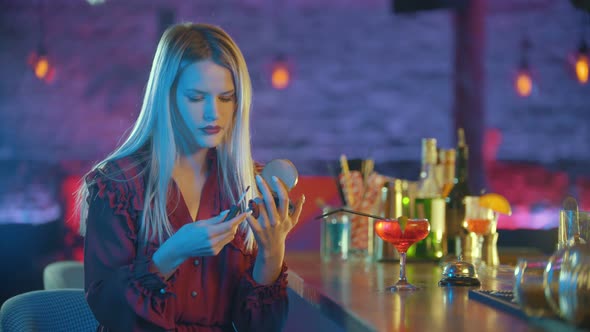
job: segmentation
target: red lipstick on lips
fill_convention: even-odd
[[[209,135],[213,135],[218,133],[220,132],[222,128],[219,126],[207,126],[200,129],[205,132],[205,133]]]

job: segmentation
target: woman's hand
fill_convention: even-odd
[[[287,187],[281,180],[273,176],[273,180],[272,187],[278,196],[278,207],[273,198],[271,188],[261,176],[257,175],[256,180],[259,190],[263,198],[263,202],[257,202],[259,209],[258,219],[251,215],[247,215],[247,220],[252,230],[260,251],[261,250],[266,256],[274,252],[284,250],[284,243],[287,235],[297,223],[299,220],[305,198],[303,194],[297,202],[293,214],[289,214],[289,199]]]
[[[238,227],[246,218],[251,212],[244,212],[225,222],[222,222],[229,211],[225,211],[217,216],[209,219],[189,223],[183,226],[167,240],[162,245],[153,255],[153,262],[161,273],[165,275],[169,274],[175,270],[182,262],[190,257],[205,256],[215,256],[222,250],[224,246],[233,240],[236,234]]]
[[[215,256],[222,250],[224,246],[233,240],[236,234],[238,227],[246,218],[248,212],[242,213],[224,223],[223,221],[229,211],[224,211],[218,216],[205,220],[189,223],[181,227],[172,237],[176,243],[175,246],[184,254],[185,258],[200,256]]]

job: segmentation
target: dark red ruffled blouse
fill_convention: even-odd
[[[282,272],[276,281],[269,285],[261,285],[252,279],[252,271],[257,252],[247,252],[244,248],[244,234],[239,234],[216,256],[194,257],[182,263],[168,280],[157,274],[151,273],[152,255],[159,248],[159,243],[151,242],[144,246],[138,238],[139,222],[143,210],[145,173],[140,174],[141,164],[136,158],[127,157],[107,164],[104,170],[92,172],[86,179],[90,190],[84,258],[85,274],[85,288],[87,301],[100,325],[97,331],[216,331],[280,331],[286,319],[288,308],[286,288],[287,284],[287,266],[283,264]],[[204,186],[197,220],[203,220],[217,215],[230,205],[220,201],[220,190],[216,168],[214,164]],[[192,219],[179,191],[173,181],[168,196],[167,209],[172,226],[176,230]],[[210,162],[215,162],[214,153],[210,153]]]

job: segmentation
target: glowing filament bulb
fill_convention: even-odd
[[[40,79],[41,79],[45,78],[49,71],[49,63],[46,57],[42,56],[37,60],[37,61],[34,68],[35,75]]]
[[[575,65],[575,70],[577,78],[580,83],[584,84],[588,83],[589,77],[589,61],[590,63],[588,56],[584,54],[580,54],[577,59]]]
[[[279,64],[273,69],[272,74],[271,81],[272,79],[272,86],[277,89],[284,89],[288,86],[290,79],[290,74],[287,68],[283,64]]]
[[[517,75],[515,83],[515,87],[518,94],[523,97],[527,97],[531,95],[533,86],[532,79],[530,75],[527,71],[520,71]]]

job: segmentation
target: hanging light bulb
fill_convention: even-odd
[[[530,43],[526,37],[521,43],[521,57],[519,66],[514,82],[514,86],[516,91],[519,96],[524,97],[528,97],[532,94],[534,86],[533,81],[532,75],[529,67],[528,60],[528,51],[531,47]]]
[[[568,59],[569,65],[571,69],[571,73],[581,85],[585,85],[589,82],[590,70],[590,54],[588,45],[586,42],[586,37],[590,31],[590,7],[585,8],[584,6],[590,6],[590,0],[576,1],[572,0],[573,5],[581,10],[588,9],[588,13],[580,12],[581,23],[580,36],[580,42],[576,52],[569,55]]]
[[[514,88],[519,96],[525,98],[530,97],[533,92],[534,86],[533,76],[530,69],[529,64],[529,50],[531,47],[531,43],[528,38],[524,37],[520,43],[520,60],[514,81]]]
[[[285,89],[290,85],[293,75],[293,67],[289,58],[282,52],[277,52],[270,65],[270,81],[273,88],[279,90]],[[276,44],[280,44],[285,40],[284,36],[286,27],[285,23],[286,19],[281,19],[282,13],[284,13],[284,7],[286,0],[281,0],[277,1],[272,1],[273,5],[271,10],[275,13],[272,17],[272,21],[275,29],[273,37],[278,39]]]
[[[37,57],[33,65],[33,69],[35,76],[39,79],[44,80],[47,76],[51,69],[51,67],[48,59],[46,50],[44,46],[40,45],[38,50]]]
[[[34,74],[38,79],[48,83],[52,82],[55,76],[55,69],[50,60],[46,51],[46,48],[41,44],[36,52],[32,52],[29,56],[27,61],[32,70]]]
[[[46,57],[44,56],[40,56],[35,66],[34,71],[36,76],[40,79],[44,79],[46,77],[50,70],[50,66],[48,61]]]
[[[34,74],[38,79],[48,83],[52,82],[54,78],[55,74],[55,69],[51,63],[48,56],[47,49],[45,46],[45,32],[44,9],[44,2],[40,1],[38,6],[39,24],[40,38],[38,46],[36,52],[32,52],[29,56],[27,61],[32,70]]]
[[[520,68],[516,76],[515,83],[515,88],[519,96],[524,97],[529,97],[532,93],[533,87],[533,83],[532,78],[528,69]]]
[[[584,85],[588,83],[590,74],[590,56],[588,50],[588,46],[583,39],[575,56],[574,70],[577,79],[580,84]]]
[[[271,83],[274,88],[281,90],[286,88],[289,86],[291,79],[291,67],[285,56],[280,54],[275,57],[272,65],[271,72]]]

